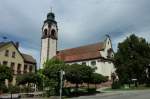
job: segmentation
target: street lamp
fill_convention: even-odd
[[[62,93],[63,81],[63,75],[65,75],[65,72],[62,70],[60,70],[60,99],[62,99]]]

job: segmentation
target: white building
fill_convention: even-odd
[[[110,37],[107,35],[105,40],[104,41],[93,44],[81,46],[79,47],[62,50],[58,51],[57,48],[58,33],[57,22],[55,21],[55,17],[54,13],[49,13],[47,14],[47,18],[44,22],[44,24],[42,28],[42,42],[41,49],[41,61],[40,66],[42,66],[44,62],[48,59],[55,57],[69,64],[77,63],[80,64],[86,64],[87,66],[96,67],[97,67],[96,72],[101,74],[105,76],[111,77],[111,73],[115,72],[114,71],[114,67],[113,63],[111,59],[113,58],[114,54],[112,47],[112,43]]]

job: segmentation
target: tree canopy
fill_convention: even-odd
[[[85,65],[75,64],[71,64],[73,65],[69,65],[66,69],[65,71],[66,73],[66,79],[72,83],[79,84],[83,82],[88,82],[91,76],[94,71],[91,67]]]
[[[44,68],[42,70],[43,75],[45,80],[45,84],[47,88],[47,89],[51,90],[55,90],[55,93],[59,94],[60,82],[60,71],[63,70],[65,72],[64,79],[74,84],[76,84],[76,91],[78,88],[78,84],[84,83],[83,82],[88,84],[89,86],[89,82],[90,84],[92,79],[93,81],[93,73],[95,72],[95,68],[92,68],[89,66],[78,64],[69,64],[71,65],[66,64],[62,61],[55,59],[50,59],[52,60],[47,60],[44,64]],[[96,77],[100,77],[101,81],[99,82],[102,82],[102,75]],[[98,83],[97,81],[96,83]]]
[[[97,73],[93,73],[92,76],[92,78],[91,83],[98,84],[103,83],[101,82],[105,82],[109,79],[108,78],[102,75]]]
[[[4,65],[0,65],[0,83],[5,81],[5,79],[12,80],[12,71],[9,67]]]
[[[13,77],[12,76],[12,71],[8,66],[2,65],[0,63],[0,91],[4,92],[8,89],[7,88],[5,85],[5,79],[7,79],[11,81]]]
[[[64,62],[56,59],[50,59],[52,60],[48,60],[44,63],[43,67],[44,67],[42,71],[43,77],[44,75],[45,87],[46,87],[53,93],[58,94],[59,93],[60,83],[60,70],[64,70],[64,69],[66,65]],[[49,91],[48,93],[50,93]]]
[[[63,71],[65,67],[65,63],[62,61],[55,59],[50,59],[52,60],[48,60],[44,63],[43,74],[50,79],[60,80],[58,79],[60,79],[59,76],[61,68]]]
[[[131,83],[129,82],[133,79],[137,79],[138,82],[142,83],[146,78],[146,74],[145,69],[146,71],[147,66],[149,66],[150,62],[150,44],[143,38],[135,36],[137,35],[132,34],[123,41],[123,42],[118,44],[118,48],[117,53],[116,53],[114,58],[116,70],[117,74],[118,74],[119,80],[122,84],[125,83]]]
[[[17,77],[17,83],[18,85],[22,85],[32,83],[37,84],[41,83],[41,79],[39,75],[35,73],[28,73],[21,75]]]

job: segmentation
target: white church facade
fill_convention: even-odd
[[[67,49],[61,50],[57,50],[58,31],[57,23],[55,20],[55,16],[53,12],[47,14],[47,18],[44,22],[44,24],[42,28],[41,47],[41,52],[40,63],[41,69],[43,64],[47,59],[49,59],[56,58],[62,60],[66,63],[71,64],[77,63],[78,64],[85,64],[94,68],[96,67],[97,68],[95,72],[96,72],[103,75],[109,77],[107,78],[111,78],[111,74],[115,71],[114,65],[112,59],[114,55],[112,44],[110,37],[107,34],[104,41],[93,44],[86,45],[74,48]]]

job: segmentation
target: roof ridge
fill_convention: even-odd
[[[100,42],[98,42],[90,44],[83,45],[76,47],[68,48],[61,50],[60,50],[57,52],[63,51],[75,49],[82,48],[90,46],[95,45],[102,43],[104,43],[104,41]]]
[[[30,62],[36,63],[36,60],[32,55],[24,53],[20,53],[23,55],[25,61]]]

